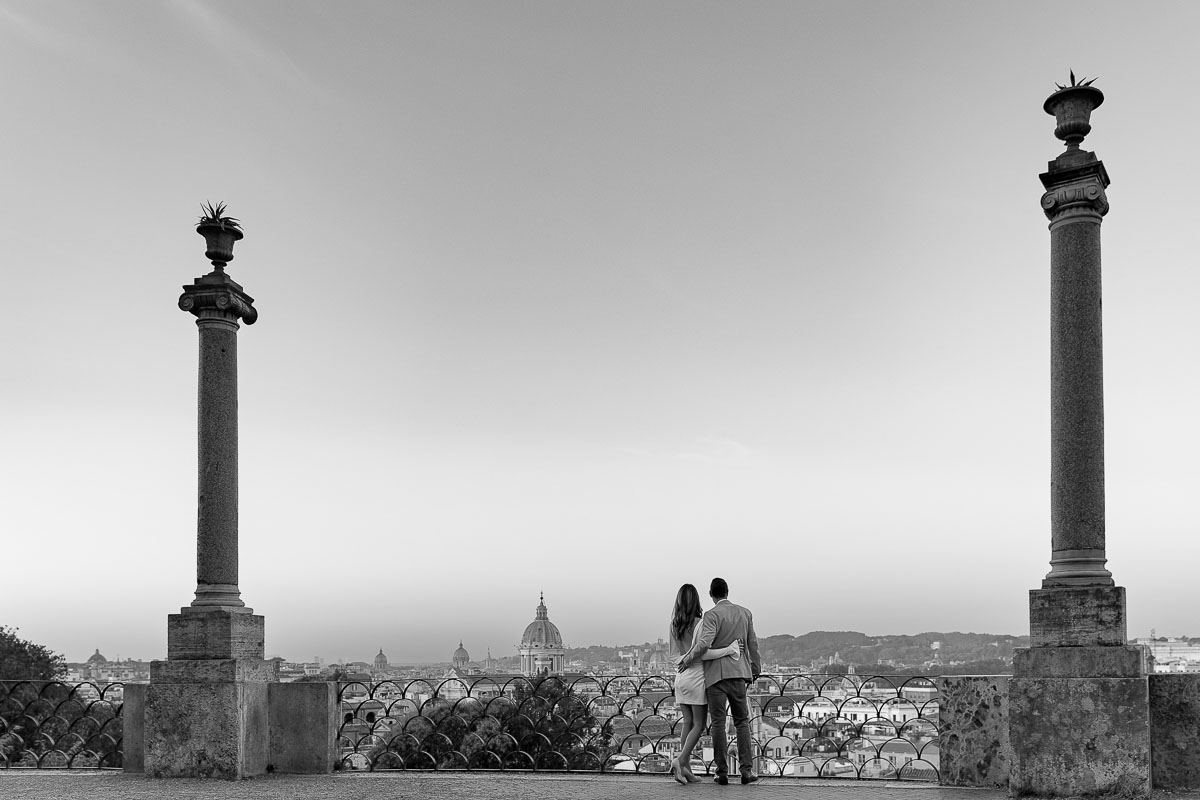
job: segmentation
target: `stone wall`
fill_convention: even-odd
[[[945,676],[936,679],[939,692],[940,768],[940,781],[943,785],[989,787],[1003,787],[1008,785],[1012,758],[1012,749],[1009,738],[1009,676]]]
[[[1155,674],[1149,676],[1151,760],[1151,774],[1154,788],[1170,790],[1200,788],[1200,674]]]

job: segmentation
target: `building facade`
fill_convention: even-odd
[[[540,597],[535,618],[526,628],[518,648],[520,657],[522,674],[529,676],[560,674],[564,671],[565,650],[560,632],[556,625],[549,620],[543,593]]]

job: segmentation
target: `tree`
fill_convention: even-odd
[[[610,724],[599,725],[588,702],[558,677],[544,677],[514,681],[503,693],[489,698],[467,698],[452,702],[438,697],[424,702],[419,711],[407,712],[400,724],[380,726],[378,721],[371,727],[372,744],[363,750],[375,769],[414,768],[426,769],[467,768],[515,768],[601,770],[614,749]]]
[[[340,668],[336,668],[330,673],[326,673],[314,675],[306,675],[296,678],[294,682],[347,682],[348,673],[344,670]]]
[[[62,677],[66,671],[65,658],[46,647],[22,639],[17,636],[18,629],[0,625],[0,680],[53,680]]]

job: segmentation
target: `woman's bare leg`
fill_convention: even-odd
[[[688,722],[688,727],[686,737],[682,739],[681,750],[679,760],[684,773],[691,776],[690,764],[692,752],[697,744],[703,732],[707,718],[707,705],[683,705],[684,715]]]

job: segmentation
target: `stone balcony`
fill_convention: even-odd
[[[401,782],[407,788],[443,781],[467,795],[509,797],[481,787],[520,786],[520,796],[592,796],[601,781],[606,796],[678,789],[666,773],[678,745],[677,723],[668,680],[657,676],[576,679],[569,685],[554,677],[540,684],[509,675],[505,684],[487,676],[471,682],[419,678],[402,684],[271,684],[282,688],[273,711],[265,798],[334,782],[339,791],[375,785],[361,782],[367,776]],[[1086,735],[1094,720],[1065,718],[1058,707],[1039,709],[1044,722],[1025,742],[1010,740],[1009,676],[764,676],[750,691],[757,770],[762,786],[793,792],[818,784],[888,795],[901,785],[942,798],[949,787],[1008,788],[1015,744],[1019,749]],[[136,797],[142,784],[139,698],[146,686],[0,682],[0,787],[21,787],[4,795],[33,797],[74,787],[93,797]],[[1156,790],[1200,789],[1200,674],[1149,675],[1151,769]],[[714,765],[697,758],[692,767],[700,775]],[[283,778],[284,773],[316,773],[310,777]],[[343,796],[312,788],[312,796]]]

